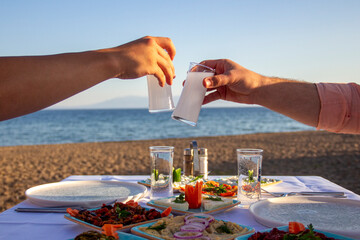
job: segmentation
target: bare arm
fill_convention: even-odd
[[[165,82],[171,84],[175,75],[172,61],[175,55],[175,48],[171,40],[167,38],[155,37],[145,37],[129,43],[113,48],[82,52],[78,53],[69,53],[45,56],[11,57],[0,57],[0,120],[4,120],[36,111],[56,103],[110,78],[132,79],[151,74],[156,76],[159,80],[159,85],[164,86]]]
[[[266,77],[251,71],[241,66],[230,60],[223,59],[221,60],[213,60],[203,61],[202,63],[217,70],[214,77],[205,78],[203,84],[210,90],[216,90],[207,95],[204,100],[204,104],[220,99],[241,103],[252,104],[258,104],[265,107],[294,119],[305,124],[316,127],[318,123],[320,108],[320,102],[317,90],[315,84],[285,79]]]

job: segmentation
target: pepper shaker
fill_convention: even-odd
[[[184,175],[187,176],[193,176],[193,150],[189,148],[185,148],[184,150],[183,163]]]
[[[197,142],[195,140],[190,143],[190,149],[194,150],[193,151],[193,170],[194,176],[199,176],[200,174],[200,167],[199,158]]]

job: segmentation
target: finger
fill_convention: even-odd
[[[204,105],[217,100],[221,99],[221,95],[219,91],[214,91],[216,92],[213,92],[205,96],[202,104]]]
[[[169,65],[168,61],[161,57],[159,57],[157,61],[158,65],[161,69],[166,78],[166,82],[170,85],[172,85],[173,75],[172,69]]]
[[[165,85],[165,81],[166,82],[165,76],[163,72],[159,67],[156,72],[153,74],[158,80],[159,85],[162,87],[166,86]]]
[[[157,50],[159,55],[165,59],[168,63],[168,66],[169,64],[172,70],[173,76],[175,75],[175,71],[174,66],[171,59],[170,60],[170,56],[165,52],[165,50],[158,46],[158,49]]]
[[[201,62],[200,63],[200,64],[210,67],[214,69],[216,69],[216,67],[220,61],[221,60],[206,60]]]
[[[174,45],[171,39],[166,37],[154,37],[154,38],[159,46],[164,49],[166,50],[169,55],[172,61],[174,59],[176,52],[175,46]]]
[[[203,86],[206,88],[215,88],[226,85],[229,83],[230,83],[230,79],[228,75],[222,74],[218,75],[216,75],[211,77],[207,77],[203,79]]]

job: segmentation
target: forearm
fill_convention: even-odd
[[[116,75],[114,63],[108,55],[94,51],[90,51],[79,53],[73,53],[45,56],[13,57],[0,57],[0,121],[36,111],[56,103],[88,88]]]
[[[258,104],[308,125],[316,127],[319,119],[320,103],[318,92],[315,84],[310,83],[277,78],[263,77],[263,84],[255,90],[253,100],[255,104]]]

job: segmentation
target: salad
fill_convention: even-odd
[[[263,240],[267,239],[280,240],[334,240],[334,238],[328,237],[325,234],[321,233],[315,231],[312,225],[313,224],[309,224],[307,228],[301,223],[297,222],[289,222],[288,227],[288,231],[283,231],[276,228],[274,228],[270,231],[266,232],[257,232],[252,235],[247,239],[250,240]]]
[[[203,190],[203,194],[226,197],[232,197],[237,195],[237,191],[238,189],[237,185],[233,185],[233,186],[226,184],[222,184],[218,182],[214,181],[208,181],[204,183]]]

